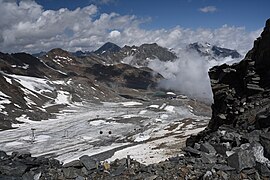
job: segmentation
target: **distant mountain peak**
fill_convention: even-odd
[[[112,53],[119,52],[121,49],[122,48],[117,45],[111,42],[108,42],[106,43],[100,47],[100,48],[93,52],[96,54],[103,55],[101,54],[108,53]]]
[[[236,58],[240,58],[242,56],[235,50],[234,50],[217,46],[215,45],[211,45],[210,43],[206,42],[196,42],[188,45],[187,48],[189,50],[194,50],[198,52],[201,56],[207,56],[211,59],[215,59],[220,58],[230,57],[234,59]]]

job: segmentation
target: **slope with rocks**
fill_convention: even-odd
[[[104,60],[98,56],[84,57],[77,57],[70,53],[59,48],[52,50],[38,58],[26,53],[22,53],[8,54],[0,53],[0,84],[0,107],[1,111],[0,130],[15,128],[26,119],[37,121],[55,117],[60,110],[66,107],[86,102],[98,103],[101,101],[108,101],[121,98],[120,90],[124,88],[127,93],[129,91],[134,93],[133,88],[146,89],[150,87],[154,88],[158,81],[164,77],[154,72],[150,69],[137,68],[123,64],[109,65],[104,65]]]

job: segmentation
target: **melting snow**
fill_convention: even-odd
[[[11,97],[7,95],[0,91],[0,96],[7,98],[9,98]]]
[[[149,135],[140,134],[135,138],[134,142],[140,142],[145,141],[151,138],[150,137]]]
[[[169,112],[175,112],[174,109],[176,107],[173,106],[168,106],[170,105],[167,106],[163,109]]]
[[[157,108],[155,109],[159,108],[159,105],[150,105],[149,108]]]
[[[105,124],[107,122],[103,120],[97,120],[95,121],[91,121],[89,124],[93,126],[98,126],[102,124]]]
[[[63,91],[57,91],[57,98],[55,99],[55,103],[58,104],[70,104],[69,98],[70,100],[70,96],[69,92]]]
[[[9,78],[5,76],[3,76],[8,83],[11,84],[12,84],[12,80]]]
[[[165,94],[170,95],[176,95],[176,94],[172,92],[168,92]]]
[[[138,102],[132,101],[130,102],[122,102],[121,104],[124,106],[132,106],[143,105],[143,104]]]

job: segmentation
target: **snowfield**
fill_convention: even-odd
[[[147,164],[158,162],[181,153],[181,147],[184,143],[185,138],[192,133],[196,133],[205,127],[210,117],[199,116],[195,115],[191,112],[188,104],[177,106],[161,100],[153,103],[149,102],[139,102],[134,101],[126,102],[104,102],[100,104],[91,104],[83,103],[80,105],[69,104],[69,106],[57,114],[57,118],[53,119],[38,121],[30,121],[26,115],[24,115],[17,119],[23,124],[13,124],[14,129],[0,132],[0,149],[10,153],[14,151],[29,151],[34,156],[44,155],[49,157],[53,157],[64,163],[77,159],[83,155],[97,155],[103,152],[108,152],[101,156],[101,160],[106,160],[110,161],[119,158],[123,158],[128,155],[142,163]],[[63,91],[58,93],[57,101],[69,103],[68,94]]]

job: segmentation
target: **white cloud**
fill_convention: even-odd
[[[115,38],[119,38],[117,37],[121,36],[121,32],[117,31],[118,30],[114,30],[109,33],[109,38],[113,38],[111,39]]]
[[[218,9],[214,6],[208,6],[201,8],[198,10],[204,13],[212,13],[217,11]]]

